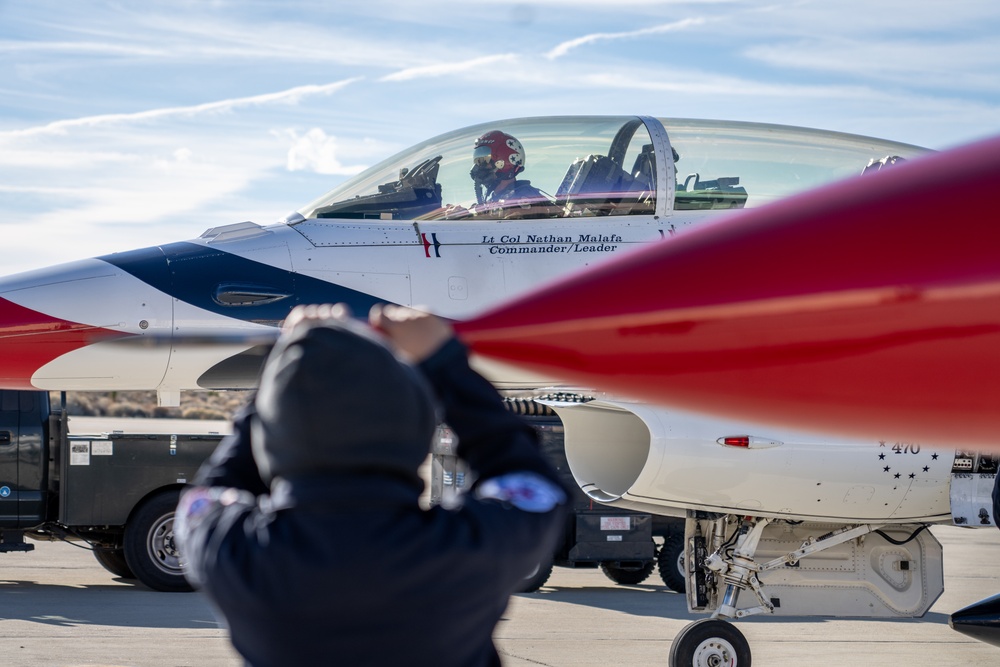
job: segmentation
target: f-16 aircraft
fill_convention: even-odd
[[[427,140],[369,169],[271,225],[243,222],[209,229],[198,239],[86,260],[0,279],[0,388],[78,390],[155,389],[164,405],[176,403],[182,390],[251,388],[268,347],[253,338],[268,339],[295,304],[340,302],[363,314],[373,303],[419,304],[444,317],[462,321],[551,281],[669,237],[681,238],[738,208],[756,208],[847,177],[876,179],[928,151],[917,147],[864,137],[785,126],[644,117],[523,118],[478,125]],[[940,544],[923,527],[930,523],[992,526],[992,506],[987,503],[997,459],[928,442],[845,439],[715,417],[599,394],[592,400],[550,401],[566,423],[566,455],[583,490],[598,501],[684,518],[689,607],[714,614],[713,619],[690,626],[673,644],[672,665],[749,663],[749,645],[735,627],[721,620],[762,613],[921,617],[943,590]],[[512,366],[485,366],[498,388],[545,392],[556,380]],[[737,285],[757,260],[750,251],[740,262],[714,267]],[[666,281],[651,288],[681,294],[697,286]],[[121,346],[121,339],[175,341],[168,345]]]
[[[925,152],[914,146],[829,132],[747,123],[614,117],[515,119],[470,127],[425,141],[376,165],[271,225],[242,222],[208,229],[198,239],[98,257],[0,279],[0,386],[21,389],[86,390],[155,389],[168,405],[184,390],[252,387],[261,360],[259,350],[245,346],[165,346],[128,350],[107,342],[120,338],[269,333],[297,303],[344,302],[361,314],[376,302],[425,305],[440,316],[461,320],[560,276],[592,266],[610,257],[706,223],[729,209],[757,206],[818,185],[851,176],[889,156],[907,158]],[[491,178],[531,185],[487,193],[475,160],[493,162]],[[501,387],[535,386],[536,381],[508,373],[495,376]],[[663,285],[663,290],[685,290],[684,285]]]

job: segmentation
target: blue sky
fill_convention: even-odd
[[[545,0],[521,3],[368,0],[364,2],[216,0],[184,1],[0,0],[0,234],[5,274],[80,258],[195,237],[208,227],[246,220],[269,223],[306,203],[359,170],[411,144],[460,126],[509,117],[557,114],[639,114],[783,123],[869,135],[940,149],[1000,133],[1000,4],[993,0],[953,0],[947,3],[904,0],[688,0]]]

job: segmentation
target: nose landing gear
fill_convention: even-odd
[[[705,619],[689,624],[674,639],[669,657],[669,667],[751,667],[751,656],[749,644],[743,634],[731,623],[716,619]]]

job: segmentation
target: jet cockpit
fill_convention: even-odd
[[[312,218],[395,220],[524,219],[637,215],[666,216],[674,212],[726,209],[760,205],[812,187],[860,173],[873,159],[915,156],[924,149],[893,142],[819,130],[742,122],[642,117],[567,116],[515,119],[474,125],[426,140],[389,158],[344,183],[285,219],[290,223]],[[520,168],[517,179],[531,181],[531,195],[485,202],[471,169],[476,140],[498,129],[519,143]]]

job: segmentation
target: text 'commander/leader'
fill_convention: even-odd
[[[409,309],[390,306],[373,309],[370,327],[345,317],[338,306],[296,308],[264,367],[258,393],[235,420],[233,434],[222,441],[179,502],[176,529],[189,581],[208,596],[228,627],[234,647],[252,665],[397,665],[471,666],[500,664],[491,635],[510,597],[539,564],[551,558],[565,518],[566,494],[554,470],[539,452],[532,428],[506,410],[496,390],[468,366],[467,352],[443,320]],[[477,478],[461,507],[422,509],[418,502],[423,486],[417,470],[428,454],[437,423],[436,406],[459,439],[458,453]]]

